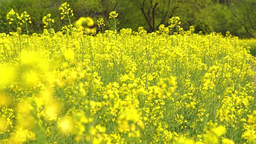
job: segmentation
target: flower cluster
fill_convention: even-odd
[[[168,25],[169,23],[168,29],[169,27],[170,34],[174,34],[172,33],[180,31],[181,27],[180,26],[181,22],[179,17],[175,16],[177,17],[173,17],[168,20]]]
[[[20,20],[19,24],[21,25],[25,23],[25,22],[32,23],[31,20],[30,16],[28,15],[26,11],[25,11],[19,16],[18,17],[19,21]]]
[[[61,15],[62,15],[61,19],[64,19],[66,15],[67,16],[69,16],[67,17],[72,16],[73,16],[73,11],[70,7],[69,9],[69,4],[66,2],[62,4],[61,5],[59,8],[60,12],[61,10]]]
[[[10,21],[9,24],[12,24],[13,22],[13,20],[14,22],[17,17],[17,15],[13,9],[10,9],[12,10],[8,12],[6,16],[6,19]]]
[[[51,27],[52,23],[54,23],[54,19],[51,18],[51,14],[47,14],[47,15],[43,17],[42,21],[45,26],[43,27],[46,28],[49,24],[50,26],[51,28],[52,26]]]
[[[99,18],[97,21],[97,24],[99,28],[101,31],[102,34],[104,31],[105,23],[103,18]]]
[[[115,19],[118,15],[119,14],[115,11],[113,11],[109,13],[109,18],[111,19]]]
[[[11,24],[15,21],[21,26],[26,22],[31,23],[31,19],[29,15],[28,15],[26,11],[25,11],[20,15],[17,13],[12,9],[9,13],[8,11],[7,17],[6,15],[7,20],[10,20],[9,24]]]
[[[26,11],[25,11],[19,15],[20,14],[16,13],[12,8],[10,12],[8,12],[8,14],[6,16],[7,20],[9,20],[9,24],[13,24],[13,22],[15,22],[17,27],[16,27],[18,32],[21,33],[21,26],[25,25],[26,27],[27,32],[28,32],[28,28],[27,27],[28,23],[32,23],[31,20],[30,16],[28,15]]]
[[[101,28],[105,26],[105,23],[103,18],[99,18],[97,21],[97,24],[99,28]]]

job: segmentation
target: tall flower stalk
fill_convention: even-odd
[[[115,11],[113,11],[109,13],[109,18],[114,20],[114,26],[115,34],[117,34],[117,25],[116,22],[117,24],[116,19],[118,17],[118,13]]]
[[[53,36],[54,32],[54,30],[52,26],[53,22],[54,24],[54,19],[51,18],[51,14],[47,14],[47,15],[43,17],[42,21],[44,24],[44,28],[47,28],[48,27],[50,31],[51,36]]]
[[[74,17],[73,11],[70,7],[69,9],[69,4],[66,2],[62,4],[59,8],[60,12],[61,10],[61,15],[62,15],[61,19],[64,19],[66,16],[68,18],[69,24],[68,28],[70,29],[71,36],[73,39],[73,34],[71,33],[73,33],[72,29],[73,25],[72,26],[71,19],[70,19],[73,15]]]
[[[99,18],[101,19],[97,20],[97,24],[101,31],[101,33],[105,33],[104,32],[105,23],[103,18]]]
[[[26,45],[28,49],[29,42],[29,38],[28,23],[32,23],[31,20],[30,16],[28,15],[26,11],[25,11],[19,15],[20,14],[16,13],[13,9],[11,11],[7,13],[6,18],[8,21],[9,19],[9,23],[11,26],[14,22],[16,24],[16,28],[19,38],[19,57],[21,57],[22,45],[21,38],[22,30],[22,26],[26,25],[25,26],[27,37],[27,45]],[[20,65],[20,71],[22,74],[21,60],[19,61]]]

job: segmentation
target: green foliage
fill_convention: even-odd
[[[212,13],[211,14],[207,19],[207,20],[214,29],[214,31],[219,32],[221,32],[224,36],[227,30],[231,32],[233,35],[237,35],[237,26],[233,24],[235,19],[233,17],[231,13],[226,6],[219,4],[215,4],[215,5],[211,7],[212,8],[208,10]]]
[[[6,15],[9,11],[10,10],[9,7],[9,2],[7,1],[1,1],[0,4],[0,33],[3,32],[9,32],[8,23],[8,21],[6,19]]]
[[[118,22],[117,24],[119,28],[130,28],[134,31],[137,31],[138,29],[138,27],[142,26],[146,29],[147,29],[148,31],[149,27],[147,23],[147,22],[141,13],[134,5],[134,4],[127,1],[121,1],[117,10],[119,14],[118,18]]]
[[[235,0],[230,4],[229,9],[231,12],[233,16],[237,21],[240,26],[244,28],[244,30],[243,32],[247,34],[242,36],[246,37],[251,38],[256,38],[256,13],[255,8],[256,10],[256,4],[255,0],[242,0],[244,1],[239,0]]]
[[[195,33],[203,32],[201,33],[205,34],[208,34],[212,32],[213,32],[213,28],[206,23],[205,21],[200,20],[198,21],[194,24],[195,26]]]

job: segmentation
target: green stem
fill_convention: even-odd
[[[114,17],[114,22],[115,34],[117,40],[117,30],[116,19]]]
[[[27,37],[27,48],[28,50],[29,41],[28,28],[27,22],[25,22],[26,29]]]
[[[50,30],[51,37],[52,37],[54,33],[53,30],[51,22],[49,22]]]
[[[71,26],[70,30],[71,32],[71,36],[73,40],[72,28],[71,21],[69,15],[67,13],[67,15],[69,22],[70,27]]]
[[[50,34],[52,38],[53,36],[53,31],[52,26],[50,21],[49,23],[50,29]],[[52,57],[53,50],[51,45],[51,43],[50,45],[50,49],[51,51],[50,56],[50,60]],[[52,40],[52,39],[51,38],[51,40]]]

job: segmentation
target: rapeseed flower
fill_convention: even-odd
[[[226,138],[223,138],[222,141],[223,144],[235,144],[233,140],[230,140]]]
[[[62,4],[61,5],[59,8],[60,12],[61,10],[61,15],[62,15],[61,19],[64,19],[66,15],[67,16],[73,16],[73,11],[70,7],[69,9],[69,4],[66,2]]]
[[[54,19],[51,18],[51,14],[48,14],[42,18],[42,21],[45,26],[43,27],[46,28],[48,26],[50,26],[51,29],[52,27],[53,22],[54,24]]]
[[[83,29],[87,27],[92,27],[94,24],[94,20],[93,22],[92,18],[88,17],[81,17],[75,22],[75,26],[79,29]]]
[[[71,49],[67,49],[67,50],[63,52],[64,57],[68,60],[74,60],[75,56],[75,54],[73,50]]]
[[[44,114],[45,112],[45,117],[46,119],[52,121],[50,120],[55,120],[57,119],[59,114],[60,114],[61,110],[61,107],[59,103],[60,102],[54,101],[50,104],[48,104],[45,106],[45,110]]]
[[[184,31],[180,26],[180,19],[175,17],[170,20],[168,26],[161,25],[158,32],[148,34],[144,27],[139,27],[137,33],[128,28],[121,29],[119,34],[111,30],[93,37],[89,35],[82,35],[86,31],[91,33],[93,21],[81,18],[74,24],[83,27],[83,32],[79,31],[71,25],[63,27],[66,33],[58,32],[53,35],[46,28],[43,33],[30,35],[28,45],[26,35],[20,35],[23,26],[29,19],[27,13],[17,14],[12,10],[7,16],[10,23],[18,20],[18,32],[11,32],[10,35],[0,33],[0,58],[2,63],[0,69],[0,138],[2,143],[27,143],[40,142],[41,138],[51,143],[174,143],[193,143],[197,144],[208,143],[255,143],[256,137],[254,86],[253,78],[255,74],[250,67],[256,63],[239,39],[228,34],[224,39],[222,35],[214,33],[206,35],[193,34],[193,27],[188,31]],[[64,3],[60,8],[62,18],[69,17],[72,12],[68,4]],[[49,16],[43,19],[45,25],[49,26],[52,21]],[[113,11],[110,16],[115,22],[118,14]],[[97,24],[104,28],[104,22],[99,20]],[[167,36],[166,33],[175,35]]]
[[[6,65],[0,65],[0,89],[3,89],[4,88],[13,82],[14,82],[14,81],[16,77],[16,69],[14,67]]]
[[[103,18],[99,18],[97,21],[97,24],[99,28],[101,28],[105,26],[105,23]]]
[[[64,134],[68,134],[72,133],[72,132],[74,128],[74,126],[72,120],[68,117],[64,117],[66,118],[62,118],[59,122],[58,126],[60,130],[60,132]]]
[[[115,11],[113,11],[109,13],[109,18],[111,19],[115,19],[118,15],[119,14]]]
[[[226,132],[226,130],[224,126],[219,126],[219,127],[212,129],[212,133],[213,132],[219,137],[225,134]]]
[[[2,133],[6,131],[7,130],[7,126],[8,126],[6,118],[1,118],[0,116],[0,133]]]
[[[14,10],[12,9],[7,13],[6,18],[8,20],[10,20],[9,24],[12,24],[15,19],[16,14]]]
[[[10,104],[11,106],[12,100],[10,96],[5,94],[6,93],[0,92],[0,99],[1,99],[0,103],[0,107],[8,107]]]

